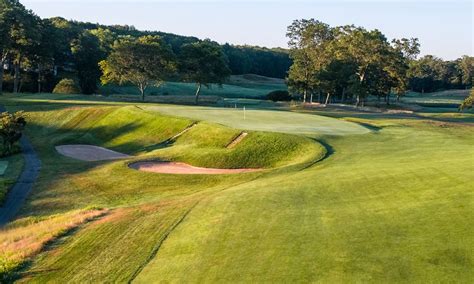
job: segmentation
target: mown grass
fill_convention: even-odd
[[[52,214],[63,214],[89,206],[111,208],[110,217],[94,223],[63,239],[38,257],[21,275],[29,281],[52,281],[59,279],[70,282],[95,281],[115,281],[122,282],[134,277],[140,267],[146,264],[159,243],[195,203],[208,195],[271,173],[264,172],[235,175],[196,176],[192,175],[168,175],[140,172],[127,168],[128,161],[86,163],[61,156],[54,149],[55,144],[78,143],[93,144],[136,155],[132,160],[168,156],[190,162],[195,152],[207,157],[206,153],[226,151],[225,147],[240,131],[207,123],[200,123],[185,135],[179,137],[171,147],[160,149],[162,143],[192,124],[193,120],[168,116],[144,110],[139,107],[103,102],[70,101],[72,99],[46,101],[37,96],[32,100],[4,99],[10,110],[25,109],[30,119],[27,134],[37,150],[43,165],[38,181],[20,216],[37,216],[46,218]],[[303,137],[279,135],[279,142],[284,144],[285,139],[306,151],[304,156],[293,148],[281,149],[285,154],[277,157],[281,165],[302,162],[300,168],[323,155],[324,148],[313,141]],[[259,138],[259,133],[254,132],[261,143],[250,146],[263,152],[269,142],[274,141],[271,134]],[[218,167],[218,155],[207,161],[210,166]],[[237,160],[230,160],[221,166],[244,165]],[[183,151],[172,151],[183,146]],[[263,165],[269,167],[269,162]],[[291,171],[294,167],[285,170]]]
[[[186,282],[468,282],[472,279],[473,247],[472,170],[474,132],[464,116],[455,118],[459,123],[446,121],[442,118],[369,114],[346,111],[317,113],[352,120],[362,125],[316,115],[310,110],[305,115],[280,111],[260,111],[242,121],[240,113],[234,115],[226,109],[137,105],[142,109],[96,97],[71,96],[60,100],[40,95],[17,98],[8,95],[0,99],[11,109],[27,109],[34,121],[27,130],[44,163],[41,176],[22,212],[22,216],[48,216],[94,205],[113,209],[109,215],[54,243],[52,247],[39,255],[21,275],[24,281],[36,283],[53,282]],[[54,151],[53,144],[76,141],[88,142],[138,155],[132,160],[162,158],[182,160],[197,164],[231,166],[265,162],[262,167],[284,166],[280,169],[239,175],[200,176],[155,174],[130,170],[126,166],[128,161],[84,163],[60,156]],[[161,143],[196,121],[197,125],[166,148]],[[251,133],[232,150],[224,147],[243,130]],[[325,160],[312,165],[325,153],[314,137],[318,137],[328,150]],[[130,127],[135,119],[143,114],[144,120]],[[166,133],[154,130],[160,127],[174,129]],[[167,125],[168,118],[178,121]],[[109,125],[116,131],[105,132]],[[257,130],[267,130],[273,133],[262,133]]]
[[[70,212],[66,214],[47,217],[49,218],[26,218],[18,220],[4,228],[0,232],[0,281],[8,281],[8,277],[11,277],[11,272],[16,270],[33,256],[41,251],[44,246],[60,236],[82,224],[100,216],[106,213],[106,210],[93,209],[89,210],[83,210]]]
[[[232,142],[241,132],[237,130],[218,125],[206,123],[200,123],[181,136],[171,148],[155,152],[161,157],[177,161],[183,161],[196,166],[220,168],[270,168],[320,160],[326,153],[325,148],[320,144],[308,138],[301,137],[278,133],[251,132],[239,143],[231,149],[225,147]]]
[[[387,126],[372,134],[326,139],[335,152],[329,158],[304,171],[258,180],[227,190],[199,204],[169,237],[153,260],[136,279],[138,283],[146,283],[158,279],[165,282],[324,282],[328,283],[355,282],[447,282],[468,283],[472,281],[473,245],[472,174],[474,135],[471,126],[451,124],[443,127],[433,122],[416,120],[384,121],[378,124]]]
[[[203,120],[225,125],[236,129],[262,131],[275,132],[290,134],[306,135],[312,137],[318,137],[322,135],[341,135],[364,134],[370,132],[367,128],[356,124],[322,116],[284,111],[252,109],[243,109],[207,107],[196,107],[164,105],[144,107],[148,110],[170,115],[175,115],[197,120]]]
[[[233,76],[224,84],[220,87],[216,85],[211,85],[211,87],[202,89],[201,94],[204,98],[207,96],[211,96],[227,98],[265,98],[266,95],[272,91],[277,90],[286,90],[287,88],[283,80],[253,75],[241,75],[239,76]],[[151,97],[156,96],[195,96],[196,84],[192,83],[171,82],[167,82],[159,87],[150,87],[148,92]],[[108,85],[100,88],[99,93],[107,95],[134,95],[138,96],[139,92],[137,88],[132,86],[124,86]]]

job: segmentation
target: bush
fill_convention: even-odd
[[[81,92],[77,84],[71,79],[62,79],[56,86],[53,91],[53,93],[60,94],[76,94],[81,93]]]
[[[275,102],[278,101],[291,101],[292,98],[288,91],[284,90],[275,90],[277,91],[273,91],[268,94],[267,94],[266,98]]]

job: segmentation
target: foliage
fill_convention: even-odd
[[[13,113],[5,112],[0,113],[0,136],[3,141],[3,151],[4,155],[12,154],[13,146],[14,144],[19,141],[22,136],[22,133],[26,125],[26,119],[25,114],[21,111]]]
[[[291,64],[291,60],[287,50],[279,48],[270,49],[266,48],[244,45],[246,46],[231,45],[227,43],[223,45],[223,50],[229,61],[229,67],[233,75],[252,74],[257,74],[263,76],[278,78],[285,78]]]
[[[98,38],[91,33],[92,32],[85,31],[76,39],[72,41],[71,46],[72,53],[73,55],[79,81],[80,88],[84,94],[93,94],[97,89],[97,82],[99,81],[101,73],[98,64],[105,56],[105,54],[102,50]]]
[[[267,100],[271,100],[275,102],[278,101],[290,101],[292,98],[288,91],[284,90],[275,90],[277,91],[273,91],[267,94],[266,98]]]
[[[65,78],[66,79],[63,79],[59,82],[58,83],[53,90],[53,93],[58,94],[76,94],[81,93],[81,91],[79,87],[74,80]]]
[[[144,36],[136,40],[127,38],[117,42],[114,46],[111,54],[104,60],[99,63],[101,69],[103,73],[101,80],[103,84],[113,82],[121,84],[131,83],[139,89],[143,102],[145,99],[145,93],[148,87],[161,85],[176,69],[175,56],[170,47],[157,36]]]
[[[460,110],[468,109],[472,108],[472,107],[474,103],[474,88],[472,89],[471,90],[470,95],[466,98],[460,106]]]
[[[328,44],[333,38],[333,30],[326,24],[313,19],[307,20],[296,20],[288,27],[287,36],[289,38],[290,56],[293,62],[288,74],[288,85],[293,92],[299,93],[303,93],[303,102],[306,102],[308,92],[312,93],[321,87],[321,83],[318,79],[317,74],[323,70],[328,61]]]
[[[230,75],[231,71],[228,67],[227,59],[220,46],[216,43],[214,43],[209,40],[202,41],[185,45],[181,48],[180,57],[180,70],[185,81],[194,82],[197,84],[196,96],[196,104],[198,103],[201,87],[202,84],[208,88],[213,84],[218,84],[220,87]]]
[[[409,86],[413,91],[422,92],[432,92],[445,89],[466,88],[471,88],[474,77],[474,57],[468,56],[464,56],[454,61],[444,61],[441,59],[431,55],[427,55],[417,60],[411,62],[408,74]]]

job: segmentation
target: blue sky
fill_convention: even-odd
[[[465,54],[474,56],[474,35],[473,22],[474,6],[472,0],[430,1],[426,0],[412,1],[407,0],[397,1],[382,0],[378,1],[337,0],[333,1],[305,0],[296,1],[270,0],[209,0],[205,1],[177,0],[144,0],[140,1],[84,0],[23,0],[22,3],[42,17],[60,16],[70,19],[108,24],[128,24],[144,30],[156,30],[211,39],[221,43],[246,44],[274,47],[286,47],[285,29],[294,19],[314,18],[334,26],[338,25],[353,24],[372,29],[380,29],[389,39],[404,37],[419,37],[422,54],[431,54],[447,59],[454,59]]]

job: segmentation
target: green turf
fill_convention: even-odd
[[[241,108],[237,109],[231,108],[197,107],[189,107],[165,105],[147,107],[147,109],[170,115],[181,116],[193,119],[200,120],[210,121],[239,129],[248,130],[266,131],[313,136],[328,135],[340,135],[363,134],[370,132],[367,128],[353,123],[326,117],[314,115],[271,110],[246,109],[245,111]]]
[[[474,156],[474,135],[471,128],[453,126],[443,128],[427,123],[411,121],[382,129],[379,133],[326,140],[334,148],[335,154],[323,162],[305,171],[252,182],[221,193],[199,204],[167,240],[154,259],[135,280],[140,283],[147,283],[155,279],[174,282],[353,282],[449,282],[468,283],[473,276],[472,265],[473,229],[472,190],[472,163]]]
[[[282,79],[276,79],[253,75],[241,75],[239,76],[233,76],[224,84],[222,86],[212,85],[208,88],[203,88],[201,92],[201,96],[217,96],[225,98],[262,98],[272,91],[277,90],[286,90],[287,87]],[[159,87],[153,87],[149,88],[148,93],[151,96],[177,96],[195,96],[196,84],[192,83],[167,82]],[[108,95],[139,95],[138,88],[131,86],[120,86],[111,85],[102,87],[101,86],[100,93]]]
[[[118,103],[109,98],[79,96],[25,95],[20,97],[5,95],[0,100],[10,110],[25,109],[29,116],[28,134],[42,159],[43,166],[39,180],[21,213],[22,217],[40,217],[95,205],[112,209],[109,216],[86,226],[53,243],[20,272],[21,280],[35,283],[54,282],[174,282],[185,283],[208,282],[360,282],[469,283],[474,276],[472,268],[473,258],[472,162],[474,158],[474,134],[471,114],[451,115],[427,112],[420,116],[374,114],[355,111],[307,110],[305,114],[270,110],[250,110],[248,120],[243,120],[241,111],[223,108],[185,107],[163,105]],[[85,163],[58,155],[52,146],[67,143],[89,143],[136,155],[132,160],[165,158],[199,165],[229,167],[254,166],[267,168],[261,172],[235,175],[202,176],[153,174],[127,169],[127,161]],[[250,134],[233,149],[224,147],[243,130]],[[162,143],[196,121],[197,125],[168,145]]]

